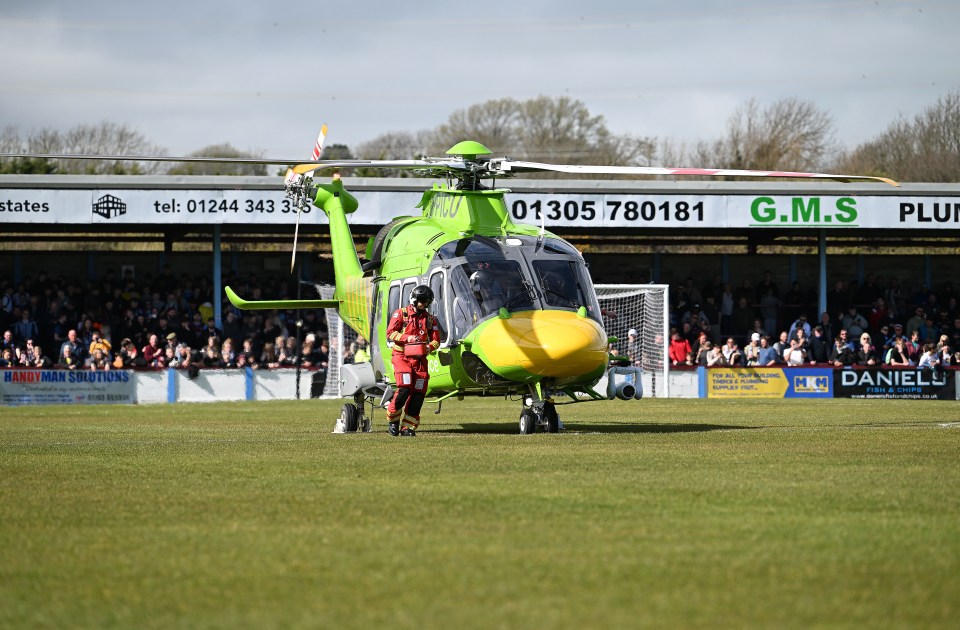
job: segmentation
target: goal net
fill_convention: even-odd
[[[614,336],[619,339],[613,346],[616,352],[631,359],[630,365],[643,369],[642,381],[644,397],[669,398],[668,361],[669,336],[668,285],[623,285],[601,284],[595,286],[603,317],[604,328],[609,336]],[[597,391],[605,392],[606,382],[605,378],[598,386]],[[629,334],[631,328],[637,332],[635,341],[631,341]]]
[[[350,357],[356,349],[357,334],[353,329],[345,325],[335,309],[325,309],[329,338],[328,364],[322,398],[335,398],[340,397],[340,370],[344,362],[345,355]],[[320,285],[319,290],[322,299],[332,299],[335,287],[327,285]]]
[[[614,346],[618,354],[632,357],[631,365],[643,369],[642,381],[644,396],[664,398],[669,397],[668,369],[669,320],[668,315],[668,285],[601,285],[595,286],[603,315],[603,325],[608,336],[616,336],[618,341]],[[343,364],[344,350],[349,356],[351,346],[356,340],[356,333],[344,324],[334,309],[326,309],[329,339],[329,359],[323,398],[339,398],[340,368]],[[320,296],[326,300],[332,297],[334,287],[322,287]],[[631,328],[637,331],[636,344],[631,344],[628,334]],[[595,389],[601,393],[606,391],[606,376]]]

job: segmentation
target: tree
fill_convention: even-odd
[[[160,155],[164,150],[148,141],[142,134],[125,125],[105,121],[95,125],[80,124],[64,132],[49,128],[45,128],[28,136],[23,144],[28,153],[74,154],[79,155],[139,155],[143,156]],[[58,174],[137,174],[158,172],[163,169],[159,164],[150,162],[106,160],[61,160],[53,160]]]
[[[424,155],[441,155],[452,146],[463,140],[476,140],[498,155],[507,155],[513,158],[574,164],[632,165],[650,163],[657,145],[654,139],[640,139],[627,135],[616,136],[607,129],[603,116],[593,116],[582,102],[565,97],[555,98],[542,96],[522,102],[511,98],[494,99],[453,112],[447,122],[432,131],[388,133],[360,146],[357,154],[366,159],[408,159]],[[568,174],[544,173],[545,177],[572,177]],[[392,172],[394,176],[405,173]]]
[[[325,146],[321,154],[320,159],[345,160],[354,159],[352,153],[347,145],[339,143],[336,143],[328,146]]]
[[[609,136],[602,116],[592,116],[582,102],[563,97],[555,99],[542,96],[522,103],[519,109],[517,130],[525,155],[533,160],[572,163],[594,162],[592,155],[605,144]]]
[[[56,172],[56,166],[47,159],[24,157],[20,158],[4,159],[0,160],[0,174],[51,174]],[[17,128],[13,126],[7,126],[0,133],[0,153],[21,153],[25,152],[25,146],[19,135]]]
[[[4,127],[0,133],[0,152],[7,153],[17,153],[23,151],[23,143],[20,138],[18,129],[15,126],[9,125]]]
[[[268,174],[266,164],[227,162],[185,162],[167,170],[170,175],[204,175],[213,176],[220,175],[243,176],[260,176]],[[244,159],[255,160],[263,158],[262,153],[255,153],[240,151],[228,143],[210,145],[190,154],[186,157]]]
[[[335,143],[335,144],[324,146],[319,159],[328,160],[352,160],[354,158],[348,146],[341,143]],[[282,177],[286,175],[288,166],[283,166],[277,170],[276,174]],[[346,174],[344,171],[342,174]]]
[[[0,174],[40,174],[45,175],[57,173],[57,167],[50,160],[43,158],[28,158],[15,158],[8,160],[0,160]]]
[[[423,142],[430,142],[429,135],[424,132],[389,132],[380,135],[373,139],[358,145],[356,152],[358,159],[397,160],[413,159],[425,155],[427,150]]]
[[[936,103],[910,121],[901,116],[876,138],[861,145],[838,160],[836,169],[849,172],[886,176],[905,181],[940,182],[960,182],[960,89],[938,99]]]
[[[821,168],[837,150],[832,117],[809,102],[790,98],[777,101],[763,109],[755,98],[740,106],[728,121],[726,135],[714,141],[702,141],[697,144],[692,157],[697,163],[707,167],[721,168],[792,171],[809,171]]]
[[[436,151],[445,150],[463,140],[474,140],[483,144],[498,153],[514,154],[517,141],[517,116],[521,103],[511,98],[491,99],[481,104],[473,105],[466,109],[455,111],[449,118],[447,122],[441,125],[435,130],[431,150]]]
[[[435,150],[436,143],[433,131],[421,131],[417,132],[390,132],[382,134],[371,140],[360,144],[357,148],[358,159],[385,160],[402,160],[417,159],[429,154],[440,154],[443,150]],[[359,168],[348,174],[365,177],[417,177],[421,174],[413,171],[389,169]]]

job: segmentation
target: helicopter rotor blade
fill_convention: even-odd
[[[320,158],[325,140],[328,128],[326,124],[323,124],[322,126],[311,155],[311,160],[317,160]]]
[[[673,176],[823,179],[843,182],[858,181],[879,182],[898,187],[900,183],[888,178],[876,176],[756,170],[695,168],[549,164],[515,160],[505,157],[500,158],[468,159],[464,157],[426,158],[410,160],[316,160],[307,163],[297,160],[242,158],[137,156],[34,153],[0,153],[0,158],[32,158],[78,160],[223,163],[283,165],[295,164],[290,177],[330,169],[373,168],[423,171],[428,175],[472,173],[477,178],[508,177],[521,173],[554,172],[584,175]]]
[[[656,175],[665,176],[753,177],[828,179],[844,182],[857,180],[876,181],[899,187],[899,183],[885,177],[799,172],[728,169],[680,168],[617,166],[587,165],[561,165],[501,159],[490,161],[490,169],[499,171],[505,174],[539,172],[543,171],[576,174],[608,174],[646,176]]]
[[[475,163],[453,158],[428,158],[412,160],[364,160],[360,159],[338,160],[320,160],[305,162],[301,159],[220,158],[216,157],[152,156],[77,154],[38,153],[13,153],[1,152],[0,159],[22,159],[29,158],[59,160],[92,160],[112,162],[150,162],[232,164],[295,165],[286,173],[285,184],[289,186],[295,182],[296,177],[309,174],[315,171],[337,170],[355,168],[373,168],[422,171],[428,176],[434,176],[452,173],[463,173],[472,171],[485,178],[485,168]]]
[[[297,164],[293,167],[293,171],[298,174],[305,174],[320,170],[352,168],[376,168],[406,170],[464,171],[469,170],[470,166],[462,160],[425,158],[416,160],[331,160]]]
[[[5,153],[0,153],[0,158],[5,159],[28,158],[74,160],[89,160],[135,162],[157,162],[210,163],[218,164],[223,163],[277,165],[287,165],[301,163],[302,159],[247,158],[201,157],[179,156],[152,156],[77,154],[40,153]]]
[[[461,159],[449,158],[428,158],[412,160],[370,160],[356,159],[334,160],[315,160],[307,163],[301,159],[200,157],[178,156],[149,156],[45,153],[0,152],[0,159],[36,158],[43,159],[116,161],[131,162],[213,163],[255,164],[293,166],[293,174],[300,175],[320,170],[356,168],[377,168],[410,170],[465,171],[475,166]]]

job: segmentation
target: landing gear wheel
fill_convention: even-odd
[[[358,429],[358,420],[359,412],[357,406],[351,403],[345,403],[342,408],[340,418],[345,431],[346,432],[356,432]]]
[[[520,415],[519,421],[520,433],[526,435],[535,433],[537,424],[537,417],[532,409],[523,409]]]
[[[556,405],[552,403],[546,403],[544,406],[544,411],[543,415],[547,425],[547,431],[550,433],[558,433],[560,430],[560,419],[556,409]]]

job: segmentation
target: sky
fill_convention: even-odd
[[[60,129],[106,121],[128,125],[170,155],[183,155],[209,145],[224,143],[280,159],[308,157],[321,123],[329,124],[328,143],[356,145],[388,132],[432,130],[456,111],[495,98],[569,97],[582,101],[593,115],[603,115],[611,132],[688,143],[720,137],[733,112],[751,98],[763,106],[788,97],[810,101],[833,117],[838,140],[848,149],[877,136],[901,115],[910,119],[960,87],[956,39],[960,21],[960,2],[949,0],[665,1],[486,0],[482,2],[359,0],[347,2],[184,1],[0,0],[0,127],[15,126],[23,136],[43,128]]]

